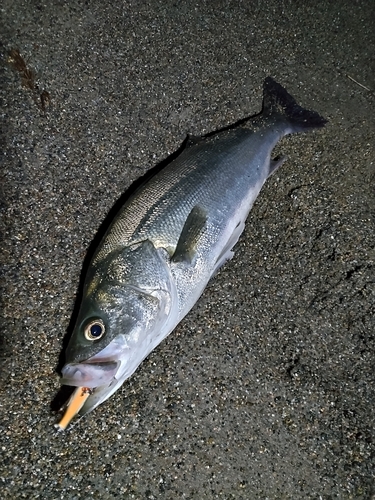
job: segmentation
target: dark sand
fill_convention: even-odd
[[[1,8],[2,161],[0,202],[2,210],[1,431],[0,498],[97,499],[127,498],[142,499],[374,499],[374,321],[375,287],[374,94],[353,82],[347,75],[375,90],[375,5],[373,0],[311,1],[131,1],[45,2],[5,0]],[[288,89],[302,105],[316,110],[330,120],[325,130],[283,139],[275,153],[289,156],[283,167],[269,180],[254,207],[233,261],[222,269],[191,313],[111,399],[67,432],[57,435],[53,426],[58,417],[49,408],[60,387],[56,368],[75,300],[83,259],[98,229],[113,204],[133,181],[178,148],[187,133],[203,134],[260,111],[262,82],[270,74]],[[18,48],[36,77],[22,86],[22,75],[6,61],[11,48]],[[39,97],[44,90],[44,111]]]

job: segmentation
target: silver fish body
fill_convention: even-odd
[[[232,250],[244,228],[246,218],[266,179],[283,162],[271,160],[272,150],[281,137],[290,133],[306,131],[323,126],[326,121],[316,113],[301,108],[287,92],[271,78],[266,78],[264,85],[263,112],[239,126],[193,142],[173,161],[135,192],[123,206],[109,227],[91,262],[85,281],[82,301],[75,328],[66,352],[66,363],[62,371],[62,384],[88,388],[92,392],[78,414],[86,414],[114,393],[134,371],[148,354],[168,335],[195,304],[212,276],[233,254]]]

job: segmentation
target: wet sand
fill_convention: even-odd
[[[143,499],[374,499],[374,313],[375,305],[374,146],[375,142],[374,95],[375,83],[375,7],[373,1],[311,2],[207,2],[56,2],[42,3],[5,0],[2,7],[1,86],[3,116],[0,206],[2,210],[1,402],[0,435],[2,454],[0,473],[1,498],[98,499],[126,498]],[[189,315],[151,355],[113,397],[65,433],[56,434],[53,425],[59,417],[50,410],[60,387],[56,370],[75,301],[84,257],[107,213],[133,181],[178,149],[187,134],[202,135],[260,111],[263,79],[271,74],[305,107],[316,110],[330,121],[324,130],[283,139],[274,153],[288,156],[288,161],[268,180],[251,213],[233,259],[220,271]],[[26,67],[8,62],[10,49],[18,49]]]

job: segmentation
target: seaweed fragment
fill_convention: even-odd
[[[7,61],[16,71],[20,73],[22,80],[22,84],[31,91],[34,101],[37,105],[44,113],[46,110],[46,108],[50,106],[51,100],[49,92],[44,89],[41,92],[35,81],[35,74],[34,70],[30,68],[27,64],[25,60],[21,55],[19,49],[14,48],[9,51],[9,55]]]

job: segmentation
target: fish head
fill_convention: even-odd
[[[165,325],[168,321],[171,309],[171,295],[167,289],[146,290],[134,285],[122,285],[107,283],[98,287],[89,295],[83,298],[75,327],[66,351],[66,363],[63,368],[61,383],[65,385],[88,388],[91,394],[80,411],[80,416],[92,410],[113,394],[134,371],[140,363],[162,338]]]

